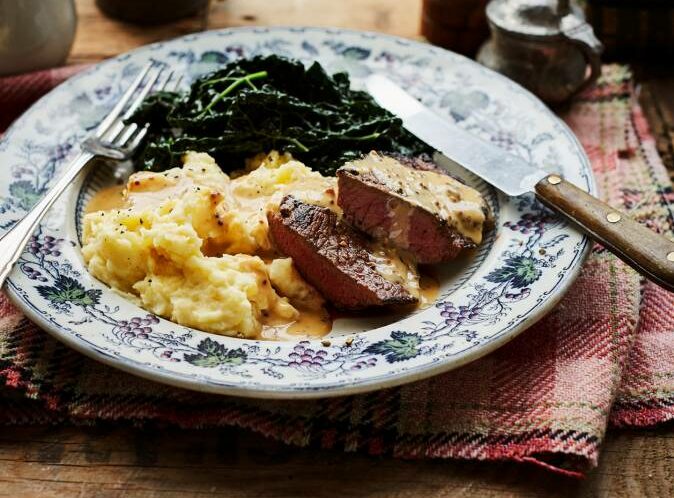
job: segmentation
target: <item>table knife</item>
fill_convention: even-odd
[[[674,243],[632,219],[564,179],[561,173],[550,173],[466,131],[432,111],[384,75],[375,74],[368,77],[365,82],[366,88],[378,104],[400,118],[404,127],[414,135],[466,169],[480,177],[509,196],[517,196],[531,192],[544,204],[566,217],[579,226],[593,238],[641,273],[668,290],[674,291]]]

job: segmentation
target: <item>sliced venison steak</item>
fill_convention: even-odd
[[[338,183],[338,203],[347,222],[378,240],[386,241],[412,254],[418,263],[435,263],[452,260],[465,248],[472,248],[481,243],[483,228],[488,211],[486,203],[479,193],[450,176],[436,171],[426,164],[416,167],[409,162],[405,164],[396,158],[371,153],[362,159],[348,163],[337,171]]]
[[[326,208],[304,203],[291,196],[286,196],[281,202],[279,210],[268,214],[271,238],[279,251],[293,259],[293,263],[304,278],[321,292],[324,297],[338,307],[345,309],[361,309],[374,306],[409,304],[415,304],[419,299],[398,279],[406,277],[392,263],[374,252],[365,238],[340,220],[334,212]],[[416,275],[415,271],[407,267],[403,269]],[[412,282],[412,287],[419,282]]]

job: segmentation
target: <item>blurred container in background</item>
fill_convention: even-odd
[[[606,58],[622,60],[631,58],[646,59],[658,59],[664,62],[663,58],[674,56],[674,0],[586,0],[586,11],[589,22],[593,25],[595,32],[604,45]]]
[[[53,67],[64,63],[70,51],[74,38],[77,21],[74,0],[0,0],[0,76]]]
[[[209,0],[96,0],[96,3],[102,12],[109,16],[125,21],[140,24],[160,24],[169,22],[194,15],[203,11],[208,6]]]
[[[489,34],[485,13],[487,0],[424,0],[422,9],[421,32],[431,43],[435,44],[470,57],[474,57],[479,47]]]
[[[586,20],[582,8],[568,0],[490,0],[486,11],[492,37],[481,49],[477,57],[478,62],[507,76],[525,87],[549,104],[558,104],[564,102],[574,94],[596,81],[601,73],[601,55],[603,47]]]

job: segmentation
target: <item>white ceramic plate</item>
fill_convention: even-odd
[[[80,216],[87,199],[111,178],[110,170],[95,168],[56,203],[12,273],[7,285],[11,298],[34,321],[64,343],[95,359],[143,377],[196,390],[256,397],[295,398],[351,394],[412,381],[455,368],[494,350],[543,316],[556,303],[573,280],[588,249],[587,238],[541,208],[531,197],[509,199],[466,172],[456,172],[486,196],[496,216],[496,226],[476,255],[443,267],[441,295],[434,306],[383,326],[378,320],[337,320],[328,346],[319,341],[273,342],[228,338],[186,328],[149,314],[89,276],[81,257],[78,237]],[[52,91],[15,123],[0,143],[0,228],[5,229],[45,192],[55,175],[77,151],[79,143],[105,115],[142,65],[151,59],[167,65],[191,79],[235,58],[274,53],[323,64],[329,71],[348,70],[355,86],[370,72],[384,72],[433,109],[470,131],[563,176],[594,193],[589,163],[573,133],[540,102],[516,84],[463,57],[432,46],[379,34],[321,28],[254,28],[207,32],[145,47],[94,66]]]

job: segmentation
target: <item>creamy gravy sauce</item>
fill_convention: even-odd
[[[419,276],[412,266],[403,261],[397,253],[379,243],[375,242],[371,246],[372,261],[374,261],[376,271],[388,281],[402,285],[412,296],[419,297]]]
[[[300,314],[296,321],[281,325],[264,325],[260,339],[284,340],[314,339],[326,336],[331,332],[334,321],[338,319],[357,319],[365,315],[380,314],[390,317],[389,324],[402,319],[408,313],[420,309],[426,309],[435,303],[440,291],[440,284],[436,277],[426,272],[420,275],[418,292],[419,305],[393,310],[385,308],[379,310],[357,311],[351,312],[332,309],[330,313],[323,311],[299,310]]]
[[[140,177],[126,185],[116,185],[104,188],[93,195],[85,207],[85,214],[104,210],[136,208],[140,209],[158,204],[165,200],[182,194],[188,188],[194,184],[187,179],[169,183],[162,182],[159,178],[163,178],[163,175],[151,174],[154,176]],[[137,172],[134,177],[143,174]]]
[[[423,273],[420,275],[419,286],[419,292],[420,300],[417,308],[424,309],[434,304],[438,297],[440,290],[440,284],[437,278],[429,274]]]
[[[269,192],[257,187],[248,184],[246,176],[241,176],[231,181],[229,188],[229,195],[235,202],[238,208],[253,213],[265,210],[269,203],[280,203],[283,197],[290,194],[302,201],[324,207],[337,210],[336,203],[336,183],[334,178],[319,177],[303,179],[301,184],[284,185],[282,188]]]
[[[296,320],[288,323],[274,324],[264,324],[258,339],[283,340],[314,339],[323,337],[330,333],[332,329],[333,321],[327,310],[305,310],[299,309],[299,315]]]
[[[415,209],[409,205],[409,204],[391,199],[387,206],[388,209],[387,216],[390,220],[390,232],[388,236],[392,239],[405,241],[409,243],[409,236],[411,225],[411,219]]]
[[[100,211],[116,209],[122,209],[127,207],[126,200],[124,195],[125,185],[116,185],[102,189],[93,195],[85,207],[85,214]]]
[[[127,185],[126,194],[128,207],[141,209],[158,205],[167,200],[182,195],[185,191],[194,186],[194,182],[189,178],[184,175],[169,176],[152,172],[137,172],[132,176]]]

